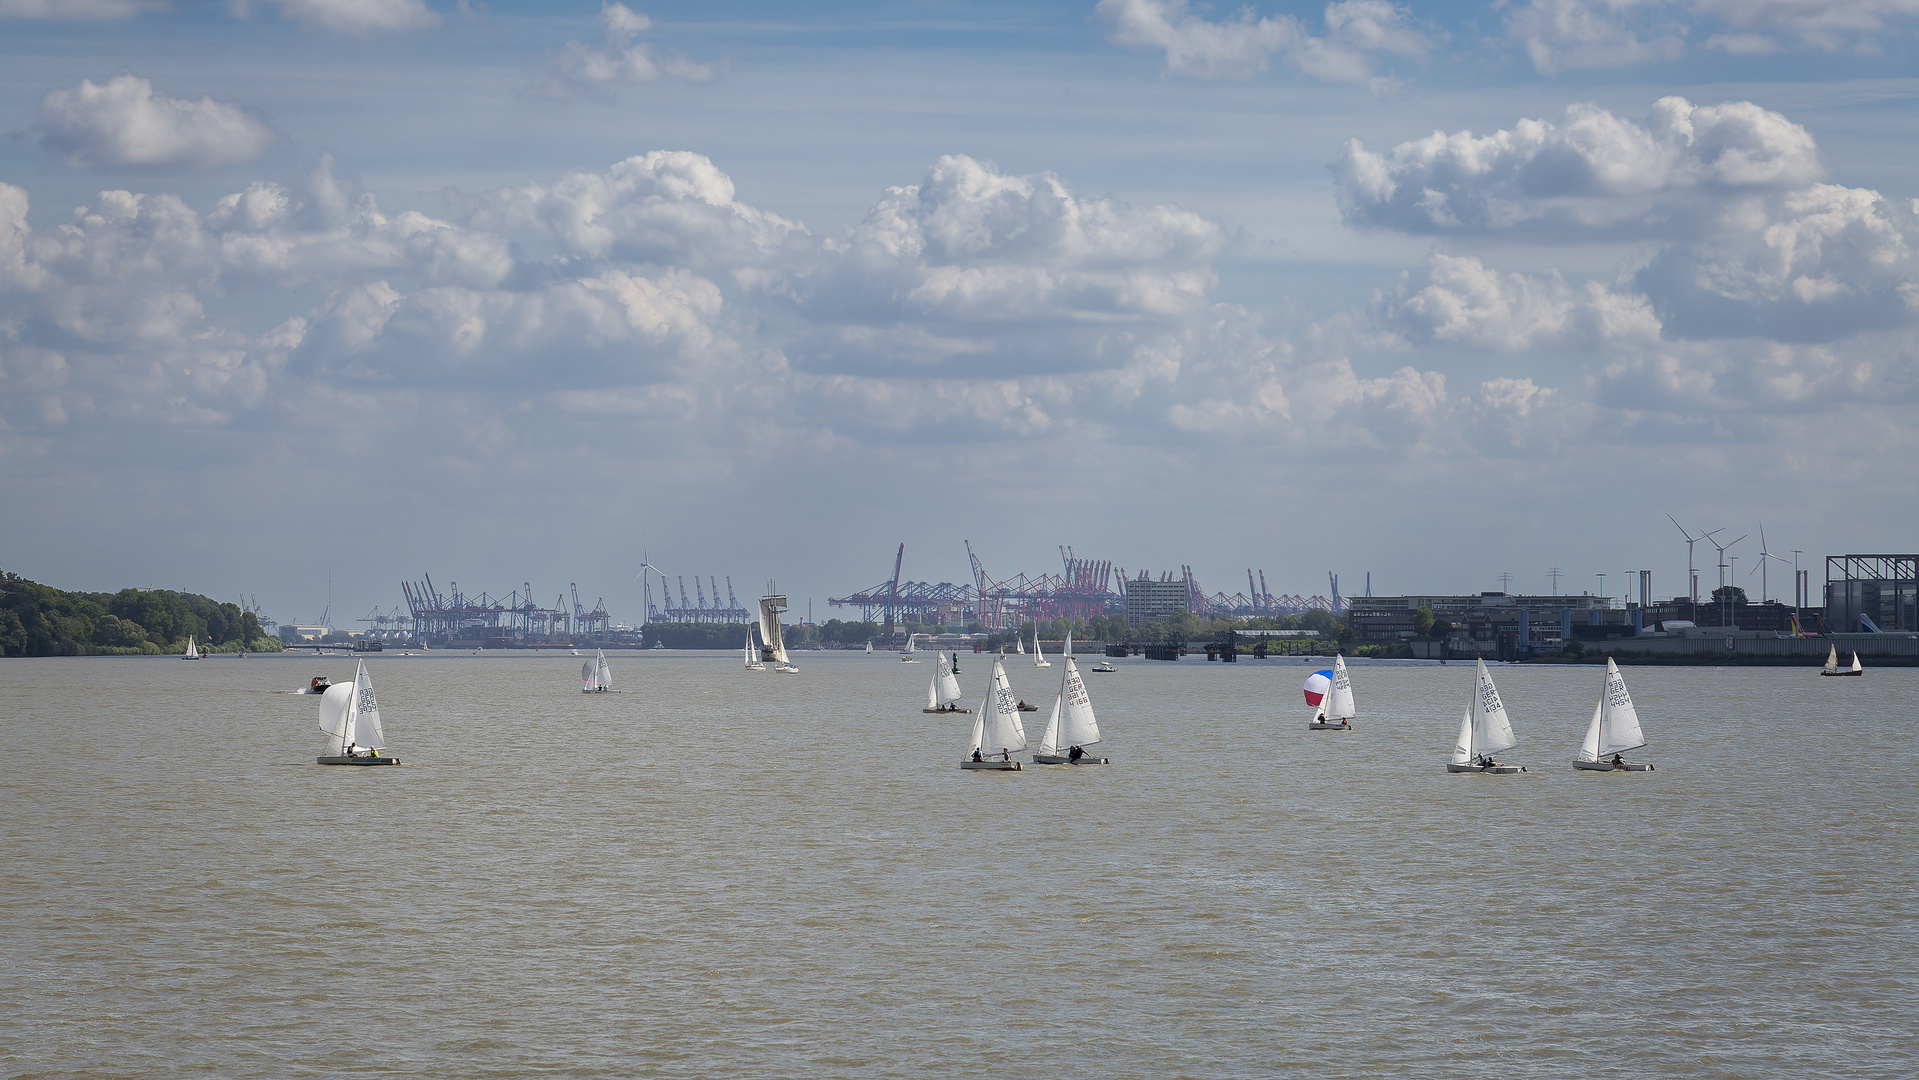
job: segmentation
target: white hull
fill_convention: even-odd
[[[1625,771],[1655,771],[1651,763],[1628,761],[1621,766],[1615,766],[1609,761],[1575,761],[1572,766],[1577,770],[1602,772]]]
[[[757,672],[762,672],[766,670],[764,663],[754,663],[745,665],[745,670]]]
[[[796,666],[786,665],[782,665],[775,668],[776,673],[794,675],[798,674],[798,670]]]
[[[1065,755],[1035,754],[1032,759],[1034,764],[1055,765],[1099,765],[1110,764],[1109,758],[1085,754],[1076,762],[1071,760]]]
[[[1520,773],[1524,771],[1523,767],[1512,765],[1477,766],[1468,764],[1462,765],[1449,762],[1446,767],[1449,773],[1482,773],[1503,775]]]
[[[1020,762],[998,760],[976,761],[962,761],[961,768],[967,770],[1020,771],[1021,767]]]

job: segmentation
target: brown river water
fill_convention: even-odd
[[[316,673],[351,678],[344,656],[1,660],[0,1073],[10,1077],[256,1076],[643,1077],[1909,1077],[1919,1073],[1919,873],[1915,867],[1919,668],[1824,680],[1809,669],[1626,668],[1658,772],[1575,775],[1569,765],[1602,683],[1595,668],[1495,667],[1518,737],[1523,776],[1448,775],[1443,767],[1471,688],[1471,665],[1353,664],[1358,730],[1309,733],[1299,684],[1320,661],[1121,661],[1118,674],[1086,674],[1112,766],[962,772],[970,719],[920,713],[931,665],[853,653],[798,654],[798,677],[743,672],[734,653],[612,653],[618,695],[578,693],[579,658],[551,653],[369,657],[396,769],[319,767],[318,698],[288,694]],[[1062,671],[1008,663],[1015,690],[1049,709]],[[991,659],[964,655],[961,682],[976,701]],[[1046,712],[1026,715],[1035,743]]]

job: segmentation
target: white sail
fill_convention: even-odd
[[[596,688],[595,676],[596,668],[594,661],[588,659],[583,663],[581,675],[583,690],[592,690]]]
[[[1646,743],[1634,706],[1620,674],[1613,660],[1609,656],[1603,697],[1604,709],[1595,760],[1643,747]]]
[[[1351,719],[1357,717],[1350,679],[1342,656],[1336,653],[1330,690],[1322,704],[1324,715],[1334,721]]]
[[[186,659],[199,659],[199,653],[193,635],[189,635],[189,638],[182,655]]]
[[[1853,653],[1852,663],[1850,670],[1854,672],[1863,672],[1863,667],[1856,649]]]
[[[779,619],[779,612],[785,609],[785,597],[781,595],[769,595],[761,598],[759,626],[763,647],[777,663],[789,663],[783,643],[783,637]]]
[[[1052,666],[1050,662],[1045,659],[1044,654],[1040,646],[1040,642],[1037,627],[1036,627],[1033,641],[1034,647],[1033,651],[1035,666],[1043,668]]]
[[[957,651],[951,657],[950,662],[943,656],[937,659],[935,678],[938,689],[938,704],[943,707],[953,704],[961,700],[963,696],[954,670],[957,666]]]
[[[1018,697],[1011,689],[1002,662],[995,658],[992,680],[977,719],[978,740],[975,745],[986,756],[1025,749],[1028,745],[1018,708]]]
[[[1038,749],[1041,755],[1059,755],[1061,748],[1060,727],[1062,695],[1056,699]]]
[[[1595,762],[1599,760],[1598,750],[1605,703],[1605,696],[1603,690],[1600,699],[1596,701],[1593,714],[1576,757],[1576,761]]]
[[[1066,657],[1061,696],[1059,738],[1065,746],[1085,746],[1100,742],[1102,738],[1086,687],[1074,661]]]
[[[935,669],[929,680],[926,705],[926,709],[938,709],[941,704],[938,693],[939,673],[940,665],[936,665]]]
[[[1830,672],[1835,672],[1839,670],[1836,649],[1836,644],[1829,648],[1829,655],[1823,670]]]
[[[1477,679],[1472,716],[1472,752],[1474,756],[1495,754],[1516,747],[1516,740],[1502,700],[1482,659],[1477,662]]]
[[[872,642],[870,640],[865,643],[865,654],[870,655],[873,653]]]
[[[1471,745],[1472,739],[1472,711],[1469,709],[1462,714],[1462,719],[1456,740],[1456,745],[1451,755],[1450,762],[1457,765],[1464,765],[1470,762],[1472,755]]]
[[[318,715],[320,728],[330,736],[327,745],[328,755],[343,755],[350,735],[349,723],[351,707],[355,697],[355,686],[351,682],[330,685],[324,692]]]
[[[358,664],[353,685],[354,689],[350,741],[355,747],[379,749],[385,746],[381,721],[376,695],[363,661]]]
[[[1016,653],[1023,656],[1025,653],[1023,637],[1016,635]]]
[[[612,687],[610,669],[607,659],[601,650],[596,649],[596,680],[599,688],[610,691]]]

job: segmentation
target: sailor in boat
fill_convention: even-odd
[[[1078,745],[1074,745],[1069,749],[1068,756],[1069,763],[1077,763],[1084,754],[1083,748]]]
[[[972,760],[975,762],[981,762],[983,759],[980,749],[976,747],[972,753]]]
[[[1003,747],[1002,750],[1002,760],[1006,761],[1010,761],[1010,749]]]
[[[311,681],[308,694],[324,694],[330,685],[330,677],[320,676],[322,677],[314,677]]]
[[[1627,768],[1622,754],[1616,753],[1610,763],[1613,769],[1618,770],[1623,770]]]

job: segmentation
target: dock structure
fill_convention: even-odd
[[[550,609],[536,602],[529,582],[501,597],[482,592],[476,595],[463,592],[454,581],[443,594],[432,582],[429,574],[416,582],[400,582],[408,613],[402,617],[397,610],[374,624],[384,637],[404,636],[426,641],[476,641],[495,644],[584,640],[606,642],[612,633],[611,617],[602,598],[591,610],[581,604],[576,584],[570,583],[571,602],[562,594]]]

